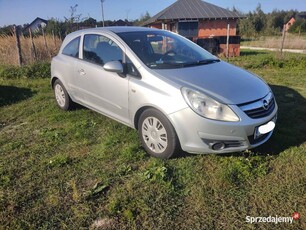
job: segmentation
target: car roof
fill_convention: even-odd
[[[128,32],[132,32],[149,31],[156,31],[157,29],[145,27],[129,26],[115,26],[111,27],[102,27],[90,28],[76,31],[70,34],[78,35],[77,34],[87,33],[100,32],[112,32],[118,34],[116,33]]]
[[[156,31],[159,29],[150,28],[146,27],[128,26],[114,26],[112,27],[100,27],[84,29],[72,32],[66,36],[64,41],[62,44],[61,49],[62,49],[71,41],[75,38],[80,36],[84,34],[91,33],[99,33],[103,32],[110,33],[116,33],[114,34],[125,32],[138,32],[145,31],[149,32],[152,31]]]

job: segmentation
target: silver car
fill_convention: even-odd
[[[241,151],[261,145],[269,139],[274,129],[278,108],[272,92],[268,85],[260,78],[251,73],[220,60],[189,40],[169,31],[138,27],[106,27],[82,30],[72,33],[66,37],[57,56],[53,58],[51,68],[51,83],[54,91],[57,104],[62,110],[69,110],[77,103],[96,111],[138,130],[140,139],[144,148],[150,155],[161,158],[168,158],[181,149],[191,153],[223,153]]]

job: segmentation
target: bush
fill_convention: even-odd
[[[50,63],[35,63],[28,66],[27,71],[25,74],[28,78],[49,78],[51,74],[50,69]]]
[[[49,78],[51,74],[50,67],[50,63],[44,62],[40,62],[42,63],[36,63],[19,67],[13,66],[0,66],[0,78],[8,79],[27,78]]]

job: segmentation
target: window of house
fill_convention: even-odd
[[[183,36],[186,37],[197,37],[198,35],[198,23],[197,21],[194,21],[190,22],[179,22],[178,25],[178,33]]]
[[[123,53],[119,46],[114,42],[110,39],[106,37],[101,35],[92,34],[88,34],[84,36],[83,51],[83,59],[87,61],[95,63],[103,66],[106,63],[110,61],[118,61],[122,62]]]
[[[62,52],[62,54],[68,55],[69,56],[78,58],[79,54],[79,49],[80,37],[78,37],[74,39],[68,43],[65,47]]]

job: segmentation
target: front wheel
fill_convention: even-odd
[[[159,158],[167,159],[173,156],[175,152],[179,150],[180,146],[175,130],[170,122],[162,113],[157,110],[153,109],[146,109],[141,115],[138,124],[138,130],[141,141],[143,146],[148,153],[153,156]]]

